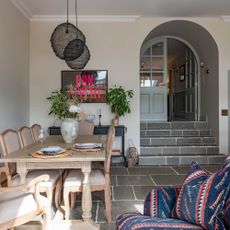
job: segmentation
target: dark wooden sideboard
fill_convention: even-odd
[[[123,125],[117,125],[119,126],[115,126],[115,136],[120,137],[121,137],[121,147],[122,155],[125,161],[125,165],[126,164],[125,153],[125,134],[127,130],[127,128]],[[95,125],[94,128],[94,134],[97,135],[107,135],[109,127],[111,126],[107,125],[103,125],[99,126],[100,125]],[[48,131],[49,135],[61,135],[60,127],[58,126],[52,126],[48,128]]]

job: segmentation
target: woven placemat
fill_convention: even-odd
[[[37,158],[47,159],[48,158],[60,158],[65,157],[70,155],[71,154],[67,151],[64,152],[60,154],[54,155],[47,155],[36,153],[36,152],[31,154],[32,157]]]
[[[77,148],[73,147],[71,150],[79,152],[90,152],[101,151],[104,149],[102,148]]]

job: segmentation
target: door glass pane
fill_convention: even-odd
[[[151,87],[151,78],[150,73],[141,73],[140,78],[140,83],[141,87]]]
[[[148,48],[144,53],[144,55],[149,56],[151,55],[151,48]]]
[[[152,87],[158,87],[162,85],[163,83],[163,73],[153,73],[152,76]]]
[[[152,70],[155,71],[163,71],[164,65],[164,61],[163,57],[152,57]]]
[[[140,66],[141,70],[150,71],[151,69],[151,58],[149,57],[141,57],[140,64]]]
[[[152,46],[152,55],[163,55],[163,42],[160,42]]]

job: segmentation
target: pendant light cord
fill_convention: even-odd
[[[76,22],[76,28],[78,28],[78,21],[77,18],[78,20],[77,15],[77,0],[75,0],[75,8]]]
[[[67,22],[66,33],[70,32],[69,31],[68,27],[69,25],[69,0],[67,0]]]

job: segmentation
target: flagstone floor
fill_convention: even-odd
[[[186,165],[178,166],[137,166],[133,168],[126,168],[122,166],[118,165],[114,165],[111,169],[111,178],[112,200],[112,214],[113,224],[107,224],[106,221],[104,209],[104,197],[103,192],[93,192],[93,200],[92,217],[94,221],[100,225],[101,230],[116,230],[115,226],[116,216],[122,213],[132,211],[138,211],[142,212],[143,208],[143,202],[147,194],[151,189],[153,185],[178,185],[182,184],[184,179],[186,175],[190,170],[190,166]],[[70,219],[73,220],[81,218],[81,198],[79,196],[74,208],[71,212]],[[203,168],[210,172],[214,172],[220,165],[204,165]],[[60,211],[56,211],[53,216],[53,220],[58,220],[63,219],[63,215]],[[27,227],[25,226],[17,228],[19,230],[35,229],[28,224]]]

